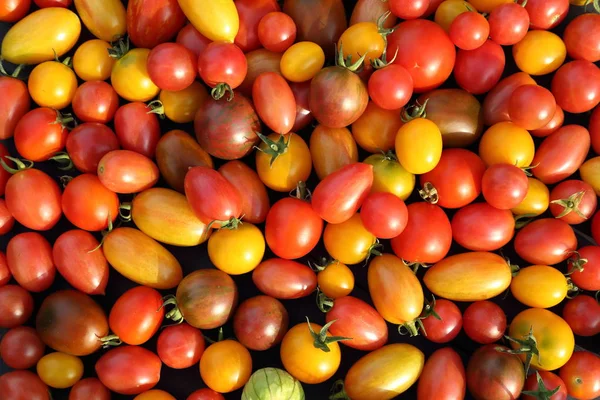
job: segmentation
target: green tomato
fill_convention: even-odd
[[[305,400],[304,392],[301,383],[284,370],[273,368],[264,368],[254,372],[245,386],[242,395],[241,400]]]

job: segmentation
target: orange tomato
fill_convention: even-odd
[[[90,32],[99,39],[109,42],[115,41],[123,36],[126,32],[126,11],[123,3],[119,0],[74,0],[74,4],[78,14],[81,19]]]
[[[500,122],[490,127],[482,136],[479,146],[479,155],[488,167],[493,164],[502,163],[515,165],[521,168],[530,166],[533,160],[535,151],[535,145],[533,139],[528,131],[511,122]]]
[[[305,41],[296,43],[288,48],[282,55],[280,63],[280,69],[283,76],[288,80],[292,82],[304,82],[313,78],[323,67],[325,60],[325,55],[321,47],[315,43]]]
[[[329,128],[322,125],[318,125],[311,134],[309,143],[312,161],[316,173],[321,180],[330,174],[347,165],[358,161],[358,152],[356,144],[350,132],[347,128]]]
[[[109,78],[116,60],[109,55],[108,51],[111,47],[110,43],[97,39],[92,39],[81,44],[77,49],[73,57],[73,67],[77,75],[84,81],[92,81],[96,80],[101,81],[105,80]]]
[[[346,265],[338,261],[333,261],[324,267],[317,275],[317,281],[320,289],[323,294],[331,299],[335,299],[349,295],[353,291],[355,281],[354,276],[350,268]]]
[[[401,117],[401,111],[395,110],[386,110],[379,107],[374,102],[370,101],[366,109],[359,119],[352,124],[352,134],[356,142],[360,147],[368,152],[373,153],[385,152],[394,149],[395,145],[395,138],[398,131],[403,124]]]
[[[251,376],[252,370],[252,359],[250,353],[243,345],[236,341],[232,340],[224,340],[210,345],[203,353],[199,363],[201,377],[205,384],[210,388],[220,393],[228,393],[236,390],[244,386]]]
[[[55,61],[48,61],[36,66],[32,71],[28,80],[28,87],[31,97],[39,106],[53,108],[59,110],[65,108],[71,104],[77,88],[77,79],[73,70],[63,63]]]
[[[209,99],[209,94],[205,87],[198,81],[194,81],[189,87],[180,91],[169,91],[163,90],[160,92],[159,99],[162,104],[164,115],[170,120],[177,123],[188,123],[193,121],[197,110]]]
[[[564,63],[567,53],[565,44],[559,36],[549,31],[541,30],[530,30],[522,40],[513,46],[512,51],[515,62],[520,70],[534,76],[541,75],[545,75],[555,71]]]

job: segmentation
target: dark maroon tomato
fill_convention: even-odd
[[[211,42],[199,56],[197,65],[199,74],[203,81],[210,87],[216,89],[212,91],[214,99],[219,99],[225,95],[229,90],[228,99],[234,96],[233,89],[237,88],[244,80],[246,76],[248,68],[246,57],[241,49],[236,44],[225,42]]]
[[[16,78],[9,76],[0,76],[0,91],[2,95],[0,98],[0,139],[3,140],[13,137],[17,124],[20,120],[31,108],[31,101],[26,83]]]
[[[186,17],[180,7],[177,0],[130,0],[127,6],[127,32],[131,41],[135,44],[136,47],[151,49],[162,43],[169,41],[182,29],[186,21]]]
[[[505,78],[496,85],[486,96],[482,106],[485,125],[490,126],[494,125],[499,122],[510,121],[510,118],[508,112],[508,104],[514,90],[522,85],[531,84],[536,84],[535,80],[529,75],[523,72],[518,72]]]
[[[445,347],[434,352],[427,360],[420,376],[417,391],[417,400],[439,400],[442,393],[445,400],[460,400],[465,398],[466,388],[466,379],[464,366],[460,357],[456,351],[449,347]]]
[[[125,150],[114,150],[103,156],[98,165],[98,177],[104,186],[113,192],[125,194],[137,193],[154,186],[157,182],[160,176],[158,168],[152,160],[145,156],[136,152]]]
[[[592,186],[585,182],[580,180],[569,180],[559,183],[550,193],[550,211],[554,217],[559,218],[571,225],[583,223],[592,217],[596,210],[597,204],[597,197]]]
[[[485,43],[489,36],[490,30],[490,26],[487,19],[482,15],[476,12],[466,12],[458,15],[451,23],[449,33],[450,38],[459,49],[466,50],[474,50],[480,47]]]
[[[160,138],[161,131],[157,115],[151,112],[151,109],[143,103],[139,102],[133,102],[121,106],[116,112],[114,121],[116,134],[123,149],[137,152],[149,158],[153,158],[155,154],[157,144]]]
[[[497,350],[510,350],[504,346],[490,345],[485,345],[477,350],[471,357],[468,363],[466,372],[467,380],[467,386],[471,394],[477,399],[513,400],[519,397],[525,382],[525,373],[523,364],[518,356],[499,351]]]
[[[231,101],[209,99],[204,102],[196,114],[194,122],[194,129],[196,137],[201,147],[214,157],[226,160],[240,159],[250,153],[259,140],[255,132],[261,132],[260,121],[251,102],[240,93],[236,93]]]
[[[452,241],[452,231],[451,224],[446,214],[439,206],[423,202],[408,204],[408,224],[402,233],[391,240],[391,244],[393,251],[397,256],[410,263],[437,263],[445,257],[450,249]]]
[[[395,64],[391,64],[383,68],[375,71],[368,80],[368,92],[370,99],[381,108],[388,110],[398,110],[403,107],[409,102],[413,92],[413,84],[412,77],[405,68],[400,65]]]
[[[113,131],[107,126],[100,123],[84,123],[72,130],[67,139],[66,149],[75,167],[82,173],[91,173],[96,174],[98,165],[103,156],[111,151],[119,149],[119,140]]]
[[[317,288],[317,277],[314,271],[306,265],[294,261],[277,258],[273,258],[262,262],[252,273],[252,279],[257,288],[266,295],[279,299],[295,299],[304,297],[309,295]]]
[[[592,62],[600,61],[600,15],[593,13],[587,13],[578,16],[571,21],[565,29],[563,37],[569,56],[574,59],[586,60]],[[585,40],[580,39],[585,36]]]
[[[463,322],[460,310],[454,302],[444,299],[437,299],[432,304],[432,310],[427,317],[422,320],[422,329],[425,336],[431,341],[435,343],[446,343],[452,341],[461,331]],[[435,314],[440,318],[438,319]]]
[[[181,29],[177,35],[176,42],[182,45],[192,52],[197,59],[203,51],[212,41],[206,37],[196,30],[194,26],[190,23],[189,23]]]
[[[111,400],[111,395],[109,389],[101,383],[99,379],[95,378],[85,378],[76,383],[71,389],[69,393],[69,400]]]
[[[600,305],[597,300],[590,296],[584,294],[580,294],[566,302],[563,310],[562,315],[573,331],[575,335],[588,337],[598,335],[600,332]]]
[[[382,239],[390,239],[400,235],[405,228],[408,222],[408,210],[403,200],[391,193],[383,192],[370,194],[364,201],[361,207],[360,217],[364,227],[376,237]]]
[[[47,107],[42,107],[31,110],[20,119],[15,128],[14,133],[14,143],[18,153],[24,158],[36,162],[46,161],[56,154],[64,149],[68,133],[66,125],[70,118],[62,116],[58,111]]]
[[[296,114],[296,103],[294,95],[288,83],[280,74],[273,72],[264,72],[255,79],[252,90],[252,97],[253,103],[260,118],[272,131],[283,135],[289,133],[292,129],[295,122]]]
[[[0,288],[0,328],[13,328],[24,324],[30,317],[33,311],[34,303],[33,299],[29,292],[17,285],[6,285],[1,287]]]
[[[524,85],[515,89],[510,98],[508,106],[509,115],[512,122],[528,130],[535,130],[544,127],[554,116],[556,109],[556,102],[551,92],[547,89],[538,85]]]
[[[11,173],[4,168],[0,168],[0,196],[4,196],[5,192],[6,184],[9,179],[12,175]],[[6,156],[10,156],[8,150],[4,144],[0,143],[0,159],[4,160],[10,168],[14,167],[14,163],[4,157]]]
[[[551,30],[560,24],[566,17],[569,11],[569,0],[528,0],[525,4],[525,9],[528,13],[530,17],[530,29]]]
[[[344,345],[363,351],[372,351],[381,347],[387,343],[388,335],[388,329],[385,321],[372,306],[360,299],[350,296],[346,296],[335,299],[333,308],[326,315],[326,322],[336,321],[328,330],[332,335],[352,338],[353,339],[342,341]]]
[[[595,243],[600,243],[600,211],[598,212],[596,212],[596,213],[592,219],[591,230],[593,239],[594,238]]]
[[[486,203],[476,203],[465,206],[458,211],[452,219],[452,229],[453,239],[464,248],[473,251],[492,251],[500,249],[507,244],[513,238],[515,227],[515,221],[511,211],[498,209]]]
[[[542,265],[552,265],[557,264],[567,259],[577,248],[577,239],[573,230],[570,225],[561,220],[553,218],[545,218],[534,221],[527,225],[521,230],[517,234],[514,242],[515,250],[521,258],[531,264]]]
[[[473,50],[459,50],[456,57],[456,61],[454,69],[454,75],[458,85],[470,93],[475,94],[482,94],[487,92],[494,88],[501,78],[505,65],[505,56],[502,47],[498,44],[488,39],[483,45]]]
[[[260,295],[246,300],[240,304],[233,318],[233,327],[236,338],[248,349],[260,351],[269,349],[280,343],[288,329],[289,319],[287,311],[281,302],[272,297]]]
[[[37,375],[29,371],[12,371],[0,376],[0,392],[3,395],[2,400],[51,400],[50,393],[48,388]]]
[[[68,8],[72,4],[72,0],[34,0],[34,2],[38,7],[42,8],[55,7],[59,7]]]
[[[481,182],[486,168],[484,163],[478,155],[465,149],[445,149],[437,166],[431,171],[420,176],[420,183],[424,190],[422,196],[444,208],[461,208],[474,201],[481,194]]]
[[[528,31],[530,23],[529,13],[520,4],[511,2],[501,4],[494,8],[489,15],[488,20],[490,31],[490,38],[495,42],[501,45],[506,46],[514,45],[524,38]]]
[[[566,385],[562,379],[557,375],[551,372],[545,371],[537,371],[530,375],[526,380],[523,390],[522,400],[535,400],[541,398],[533,394],[553,392],[557,387],[559,390],[550,397],[546,397],[550,400],[567,400],[568,396]]]
[[[489,167],[483,175],[482,182],[482,192],[485,199],[491,206],[503,210],[509,210],[519,205],[525,197],[528,191],[529,183],[527,176],[523,170],[511,164],[494,164]]]
[[[574,284],[581,289],[591,291],[596,291],[600,290],[600,247],[591,245],[589,246],[585,246],[579,249],[577,254],[569,261],[570,267],[573,270],[570,276]],[[582,264],[582,260],[586,260],[588,261]],[[579,266],[583,267],[582,270]]]
[[[113,118],[119,106],[119,98],[116,92],[111,85],[103,81],[92,81],[85,82],[77,88],[72,103],[73,111],[77,117],[84,122],[96,122],[104,124],[110,122]]]
[[[592,113],[589,123],[589,130],[591,138],[591,145],[593,149],[596,154],[600,154],[600,107],[596,107]],[[0,192],[2,187],[1,185],[2,179],[0,173]],[[0,151],[0,156],[3,153]],[[0,146],[0,150],[3,149]]]
[[[36,232],[26,232],[14,236],[8,243],[6,251],[7,262],[10,270],[13,277],[22,287],[31,292],[41,292],[47,290],[55,280],[56,270],[52,257],[52,249],[50,243],[40,234]]]
[[[14,226],[15,220],[10,212],[7,207],[4,199],[0,199],[0,235],[4,235],[11,231]],[[0,285],[2,285],[3,277],[2,279],[2,274],[0,271]]]
[[[261,45],[266,49],[270,51],[279,53],[283,52],[293,44],[296,38],[297,28],[292,18],[283,12],[276,11],[274,12],[269,12],[262,17],[258,25],[258,38]]]
[[[576,60],[567,63],[560,67],[553,77],[551,85],[551,89],[558,105],[565,111],[572,113],[583,113],[591,110],[600,103],[600,68],[588,61],[582,60]]]
[[[34,328],[21,326],[12,329],[5,333],[0,342],[0,357],[7,366],[13,369],[28,369],[36,365],[37,363],[44,354],[45,347]]]
[[[1,287],[7,284],[10,280],[12,276],[12,275],[8,266],[7,260],[6,256],[4,252],[0,251],[0,287]]]
[[[389,9],[391,13],[399,18],[406,20],[419,18],[424,15],[428,8],[430,4],[430,0],[389,0]]]
[[[149,76],[156,86],[163,90],[172,91],[179,91],[187,88],[194,82],[197,72],[197,59],[191,51],[181,44],[173,43],[162,43],[152,49],[148,57],[147,64],[147,68]]]
[[[89,296],[78,291],[72,290],[63,290],[52,293],[44,299],[36,316],[36,329],[43,342],[54,350],[78,356],[83,356],[91,354],[96,351],[102,346],[102,342],[98,339],[108,335],[108,322],[105,314],[101,307]]]
[[[97,376],[104,385],[112,391],[120,394],[131,395],[142,393],[153,388],[160,381],[161,363],[159,357],[147,349],[137,346],[125,346],[115,348],[107,352],[96,362],[95,369]]]
[[[200,330],[193,327],[186,323],[177,325],[169,326],[162,330],[157,341],[157,353],[163,363],[169,367],[175,369],[182,369],[191,367],[199,363],[201,357],[205,349],[205,340]]]
[[[276,0],[236,0],[235,5],[239,18],[239,29],[235,39],[235,44],[245,53],[261,48],[258,30],[259,23],[266,14],[280,11],[280,7]]]
[[[293,132],[298,132],[310,124],[314,119],[309,106],[310,90],[310,81],[298,83],[293,82],[289,83],[295,98],[296,104],[296,115],[294,125],[292,129]]]
[[[550,121],[542,128],[530,131],[530,135],[537,137],[546,137],[550,135],[555,132],[562,127],[565,119],[564,111],[557,105],[554,115]]]
[[[481,344],[491,344],[501,339],[505,332],[507,325],[507,319],[503,310],[496,304],[490,301],[478,301],[471,304],[465,311],[463,315],[463,327],[466,334],[471,340]]]

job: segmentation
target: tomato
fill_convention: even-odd
[[[22,81],[12,77],[0,76],[0,89],[4,95],[0,99],[0,128],[0,139],[7,139],[13,136],[16,127],[21,118],[31,109],[31,103],[26,84]]]
[[[494,125],[500,122],[507,122],[511,120],[509,115],[508,108],[509,101],[515,89],[523,85],[536,84],[536,82],[527,74],[523,72],[518,72],[503,79],[487,94],[482,106],[485,125],[490,126]]]
[[[71,389],[69,393],[69,400],[110,400],[111,396],[110,391],[101,383],[99,379],[95,378],[86,378],[77,382]]]
[[[369,79],[368,84],[368,89],[369,95],[373,102],[385,110],[397,110],[405,106],[411,98],[413,91],[413,86],[412,77],[405,68],[399,65],[393,64],[381,69],[376,70]]]
[[[426,361],[418,383],[417,392],[417,400],[436,400],[442,392],[447,400],[452,400],[464,399],[466,390],[466,382],[465,369],[462,360],[456,351],[449,347],[445,347],[435,351]]]
[[[4,199],[0,199],[0,235],[4,235],[11,231],[14,226],[15,219],[14,218],[6,206],[6,203]],[[0,273],[0,287],[3,281],[2,273]]]
[[[282,135],[290,132],[295,122],[296,112],[296,103],[293,92],[287,82],[280,74],[273,72],[263,72],[255,79],[252,90],[252,97],[253,103],[260,118],[271,130]]]
[[[233,94],[232,90],[241,85],[247,73],[247,62],[243,52],[238,46],[232,43],[224,42],[212,42],[203,50],[198,59],[198,72],[203,81],[210,87],[214,88],[212,92],[213,97],[217,100],[224,96],[225,92],[230,92],[228,96],[228,100],[232,98]]]
[[[0,304],[1,308],[0,319],[0,327],[7,329],[13,328],[24,324],[30,317],[33,311],[34,303],[31,294],[20,286],[14,285],[6,285],[1,287],[0,288]]]
[[[168,393],[162,390],[154,389],[155,390],[150,390],[138,395],[133,399],[136,400],[175,400],[177,399]]]
[[[590,159],[583,163],[579,169],[580,176],[583,181],[589,184],[593,187],[596,194],[600,193],[600,182],[598,182],[598,172],[600,168],[600,157],[595,157]]]
[[[468,390],[475,398],[484,399],[496,399],[508,400],[518,398],[524,385],[526,376],[523,365],[517,356],[504,352],[509,349],[503,346],[489,345],[481,347],[473,353],[468,363],[466,371],[467,383]]]
[[[56,269],[52,257],[52,249],[50,243],[40,234],[36,232],[27,232],[18,234],[8,241],[6,252],[7,263],[12,276],[22,287],[31,292],[41,292],[46,290],[53,284],[56,273]]]
[[[266,188],[255,171],[242,162],[237,160],[233,160],[226,163],[220,167],[218,171],[234,186],[243,194],[242,199],[242,213],[245,222],[256,224],[265,222],[270,208],[270,202]]]
[[[341,223],[330,223],[326,226],[323,234],[323,238],[326,250],[333,258],[345,264],[351,265],[361,263],[370,257],[374,252],[377,242],[377,238],[365,228],[359,214],[355,214],[351,218]]]
[[[453,21],[449,28],[449,35],[454,44],[460,49],[465,50],[473,50],[478,48],[485,44],[490,32],[490,26],[486,18],[476,12],[467,12],[458,15]]]
[[[430,0],[392,0],[390,3],[389,8],[393,15],[405,20],[418,18],[424,15],[428,8],[430,4]]]
[[[539,137],[546,137],[550,135],[555,132],[563,126],[565,116],[563,110],[557,105],[553,116],[551,120],[545,125],[541,128],[529,132],[534,136]]]
[[[380,192],[370,194],[363,203],[360,216],[364,227],[375,236],[382,239],[390,239],[400,235],[405,228],[408,222],[408,212],[404,201],[390,193]]]
[[[462,326],[462,316],[460,310],[453,302],[444,299],[434,300],[432,304],[425,307],[429,307],[425,312],[426,317],[421,321],[423,334],[431,341],[435,343],[446,343],[454,340],[461,330]]]
[[[58,110],[66,107],[70,105],[74,97],[77,87],[77,79],[73,70],[63,63],[56,61],[47,61],[38,65],[31,71],[28,81],[28,89],[32,98],[39,106],[53,108]]]
[[[50,61],[67,53],[77,43],[81,30],[80,18],[73,12],[65,8],[44,8],[31,13],[11,27],[3,38],[0,52],[4,60],[14,64],[38,64],[46,61]]]
[[[309,105],[310,91],[310,81],[297,83],[291,82],[290,87],[294,95],[296,103],[296,113],[295,122],[292,131],[298,132],[308,126],[314,119]]]
[[[584,246],[578,250],[578,257],[577,255],[572,259],[568,261],[572,270],[570,276],[574,284],[578,286],[581,289],[592,291],[600,290],[600,248],[597,246]],[[584,263],[581,262],[582,259],[588,261]],[[583,266],[582,270],[579,266]]]
[[[269,296],[279,299],[295,299],[304,297],[310,295],[317,287],[317,277],[313,270],[304,264],[294,261],[276,258],[263,261],[253,272],[252,279],[256,287],[263,293]]]
[[[248,299],[241,303],[234,315],[233,320],[233,327],[236,338],[248,349],[258,351],[270,349],[280,343],[288,329],[289,318],[288,313],[282,303],[276,299],[268,296],[261,295]]]
[[[507,325],[506,315],[502,309],[496,304],[489,301],[485,300],[483,301],[476,301],[467,307],[463,314],[463,328],[467,336],[472,340],[481,344],[490,344],[495,342],[502,338],[505,332]]]
[[[28,369],[34,366],[44,354],[45,346],[34,329],[29,327],[17,327],[5,332],[0,342],[0,355],[5,365],[13,369]]]
[[[48,388],[37,375],[29,371],[12,371],[0,376],[0,390],[7,399],[13,400],[51,400],[49,389]]]
[[[441,3],[445,1],[446,0],[430,0],[429,6],[423,17],[427,18],[428,17],[434,14],[437,10],[437,9],[441,4]]]
[[[563,274],[555,268],[544,265],[536,265],[521,269],[513,279],[511,285],[511,291],[514,297],[523,304],[530,307],[547,308],[553,307],[563,301],[567,295],[569,290],[569,283]],[[534,296],[531,288],[533,287],[536,288]]]
[[[362,115],[352,125],[352,134],[357,144],[363,149],[371,153],[385,152],[394,149],[396,135],[399,129],[403,124],[400,113],[396,110],[386,110],[380,107],[375,102],[370,101]]]
[[[16,22],[23,18],[28,12],[31,4],[31,0],[7,0],[2,3],[0,11],[0,21],[5,22]]]
[[[496,208],[486,203],[474,203],[462,208],[456,213],[452,219],[452,229],[453,239],[464,248],[474,251],[492,251],[500,249],[510,241],[514,235],[515,223],[512,212],[508,209],[504,210]]]
[[[12,277],[12,275],[8,266],[6,256],[4,252],[0,251],[0,287],[4,286],[9,282]]]
[[[65,215],[70,222],[78,228],[90,231],[99,231],[107,228],[109,224],[115,221],[119,213],[119,200],[117,195],[112,191],[106,188],[96,176],[91,174],[84,174],[75,178],[68,183],[65,189],[62,200],[62,208]]]
[[[45,161],[49,159],[57,153],[65,148],[68,132],[66,125],[72,118],[62,116],[59,112],[51,108],[45,107],[41,107],[30,111],[21,118],[15,127],[14,136],[15,146],[19,154],[23,157],[34,162]]]
[[[518,68],[525,73],[536,76],[541,75],[545,75],[555,71],[562,65],[566,57],[566,48],[564,43],[559,36],[551,32],[543,30],[530,30],[524,37],[524,38],[513,46],[512,51],[513,56]]]
[[[191,367],[199,362],[205,348],[205,340],[200,330],[192,327],[186,323],[170,326],[163,329],[160,334],[157,341],[157,353],[163,363],[169,367],[175,369],[182,369]]]
[[[501,4],[494,8],[489,15],[488,20],[490,30],[489,35],[492,40],[497,43],[504,46],[513,45],[521,41],[527,33],[530,23],[530,17],[528,12],[521,4],[511,2]]]
[[[182,45],[175,43],[162,43],[152,49],[148,56],[147,63],[147,68],[148,74],[156,86],[163,90],[177,91],[186,89],[193,83],[197,73],[197,60],[194,56],[194,54]]]
[[[591,144],[593,149],[596,154],[600,154],[600,108],[597,107],[592,113],[590,119],[588,128],[590,133],[591,139]]]
[[[410,263],[434,263],[443,259],[447,254],[450,249],[452,241],[452,233],[450,221],[442,209],[438,206],[423,202],[408,204],[408,224],[402,233],[398,236],[392,239],[391,244],[393,251],[397,256]]]
[[[559,373],[561,378],[565,383],[569,395],[584,400],[590,400],[600,396],[600,382],[598,375],[600,368],[600,358],[596,355],[592,353],[584,351],[576,351],[567,363],[561,369]]]
[[[123,36],[126,32],[126,11],[124,6],[119,0],[111,0],[101,3],[97,3],[92,0],[74,0],[74,4],[78,14],[85,25],[91,33],[99,39],[109,42],[115,41]]]
[[[358,0],[354,6],[350,19],[350,24],[351,26],[361,22],[372,22],[376,23],[381,15],[385,14],[386,12],[390,11],[391,3],[385,2],[380,2],[372,0]],[[396,16],[393,13],[383,21],[383,27],[387,29],[393,28],[397,22]]]
[[[177,1],[175,0],[135,0],[128,3],[127,7],[126,18],[127,31],[130,39],[136,47],[147,48],[151,49],[174,38],[179,31],[183,28],[186,22],[186,18]]]
[[[352,57],[352,61],[356,61],[365,55],[365,64],[370,64],[371,60],[380,58],[385,50],[386,44],[385,37],[380,31],[377,23],[373,22],[361,22],[352,25],[344,31],[337,42],[338,49],[343,48],[344,52],[347,56]]]
[[[450,256],[432,266],[426,271],[423,281],[429,290],[437,296],[454,301],[470,301],[487,300],[504,292],[509,286],[512,278],[511,267],[506,260],[496,254],[488,252],[469,252]]]
[[[36,320],[36,329],[42,341],[51,348],[57,351],[77,356],[83,356],[91,354],[101,348],[102,344],[98,339],[108,334],[108,324],[106,316],[103,310],[91,297],[76,290],[60,290],[52,293],[44,299],[37,313]],[[70,332],[66,336],[65,332]]]
[[[73,57],[73,68],[79,78],[85,81],[103,81],[109,78],[116,60],[110,56],[108,51],[111,47],[110,43],[97,39],[93,39],[80,44]]]
[[[256,268],[262,260],[265,252],[265,239],[261,230],[254,225],[249,223],[245,223],[234,229],[221,229],[214,232],[210,237],[208,241],[208,254],[211,261],[217,268],[231,275],[240,275],[250,272]]]
[[[137,193],[154,186],[160,177],[158,168],[152,160],[145,156],[129,150],[114,150],[103,156],[98,165],[98,176],[102,184],[115,193]]]
[[[408,172],[415,174],[424,174],[433,170],[437,165],[441,158],[443,145],[441,132],[436,124],[429,120],[422,118],[416,118],[403,125],[398,131],[395,141],[395,147],[397,156],[400,163]],[[417,136],[420,139],[416,140]]]
[[[547,1],[534,0],[526,2],[525,9],[530,16],[531,22],[531,29],[551,30],[560,24],[566,17],[569,11],[569,0],[555,0]]]
[[[591,13],[579,15],[570,22],[565,29],[563,36],[569,57],[575,59],[586,60],[592,62],[600,61],[600,17],[596,14]],[[580,40],[582,34],[585,34],[587,39],[584,41]]]
[[[317,125],[310,137],[310,146],[311,156],[315,170],[319,179],[323,179],[327,176],[347,165],[358,162],[358,153],[356,144],[350,132],[347,128],[329,128],[323,125]]]
[[[263,15],[258,24],[257,29],[258,40],[265,49],[275,52],[283,52],[289,48],[295,41],[297,32],[296,26],[292,18],[282,12],[276,11],[272,11]]]
[[[301,41],[290,46],[283,54],[280,61],[280,67],[282,75],[290,82],[303,82],[311,80],[323,67],[325,60],[325,55],[322,48],[314,42]]]
[[[571,113],[583,113],[591,110],[600,103],[600,69],[591,62],[582,60],[577,60],[564,64],[553,77],[551,86],[553,95],[556,99],[557,104],[564,110]],[[580,78],[585,76],[585,82]]]
[[[508,106],[509,115],[512,122],[530,131],[542,128],[552,119],[556,110],[556,102],[551,92],[547,89],[541,86],[535,85],[524,85],[515,89],[510,98]]]
[[[225,398],[221,394],[216,392],[211,389],[207,388],[203,388],[196,391],[191,394],[190,395],[186,400],[225,400]]]
[[[415,184],[415,176],[404,169],[397,160],[393,153],[387,153],[386,155],[382,154],[374,154],[366,158],[363,163],[373,165],[373,184],[371,188],[371,193],[388,192],[393,194],[404,200],[408,199],[414,188]]]
[[[233,340],[225,340],[213,344],[206,349],[201,358],[200,363],[200,374],[205,384],[210,388],[221,393],[228,393],[236,390],[244,386],[251,376],[252,370],[252,359],[248,350],[238,342]]]
[[[211,40],[207,38],[195,29],[191,23],[188,23],[181,29],[177,35],[176,39],[176,43],[181,44],[193,53],[197,59],[202,51],[206,48],[206,46],[212,42]]]
[[[600,305],[593,297],[582,294],[579,295],[567,301],[564,307],[562,315],[573,331],[575,335],[582,336],[594,336],[600,333]]]
[[[535,308],[530,308],[519,313],[512,321],[509,328],[509,336],[518,340],[525,340],[531,331],[537,343],[539,355],[534,354],[531,361],[531,366],[539,370],[550,371],[560,368],[567,363],[573,353],[574,345],[574,337],[570,327],[561,317],[545,309]],[[511,342],[512,349],[518,349],[520,345],[517,343]],[[525,354],[521,354],[520,359],[525,360]]]
[[[53,246],[52,254],[54,263],[58,271],[72,287],[89,295],[99,294],[104,295],[107,284],[109,275],[109,267],[106,259],[104,256],[102,249],[98,249],[99,243],[93,235],[88,232],[81,230],[71,230],[63,233],[57,238]]]
[[[272,72],[281,73],[280,68],[280,62],[282,57],[282,53],[277,53],[264,49],[260,49],[250,52],[245,55],[247,60],[248,70],[245,78],[241,85],[239,86],[238,91],[248,97],[251,97],[252,93],[253,84],[256,78],[261,74],[265,72]],[[307,85],[311,85],[309,81]],[[290,81],[289,84],[292,86]]]
[[[144,102],[152,99],[159,93],[160,89],[155,84],[150,77],[147,68],[147,61],[150,53],[150,49],[137,48],[129,51],[116,61],[111,73],[111,83],[116,92],[123,98],[131,102]]]
[[[519,206],[523,201],[527,194],[529,181],[524,171],[514,165],[506,164],[492,164],[484,173],[482,179],[482,192],[485,199],[491,206],[501,210],[508,210]]]
[[[536,371],[536,373],[529,375],[525,382],[522,398],[525,400],[533,400],[537,398],[533,395],[538,393],[543,396],[541,393],[545,391],[546,395],[554,391],[556,392],[548,398],[555,400],[567,400],[567,390],[564,383],[561,378],[557,375],[547,371]]]
[[[544,218],[532,222],[517,233],[514,244],[515,250],[520,257],[531,264],[548,265],[553,265],[566,260],[577,247],[577,239],[571,227],[564,221],[552,218]]]
[[[78,357],[60,352],[54,352],[46,355],[39,360],[36,367],[38,375],[44,383],[53,388],[64,389],[72,386],[82,378],[84,366],[83,363]]]
[[[257,1],[249,0],[239,0],[234,3],[239,17],[239,30],[235,38],[235,44],[239,46],[244,52],[255,50],[261,47],[260,38],[259,24],[263,17],[269,13],[274,12],[280,12],[279,4],[274,0],[261,0]]]
[[[193,121],[197,110],[209,99],[208,94],[205,88],[200,82],[195,81],[185,89],[178,91],[172,91],[162,90],[159,95],[159,99],[162,106],[154,109],[155,112],[162,111],[167,118],[172,121],[178,123],[188,123]]]
[[[597,203],[597,198],[592,186],[585,182],[580,180],[568,180],[560,183],[551,191],[550,196],[551,203],[550,210],[554,217],[559,218],[572,225],[583,223],[587,220],[592,217],[596,209]]]
[[[488,92],[499,82],[505,67],[505,57],[501,46],[491,40],[487,40],[483,45],[473,50],[459,50],[456,57],[456,61],[454,69],[454,76],[459,86],[468,92],[474,94],[482,94]]]
[[[158,356],[146,349],[138,346],[122,346],[110,350],[103,355],[95,364],[95,370],[98,377],[103,384],[112,391],[120,394],[133,395],[141,393],[154,387],[159,382],[161,371],[161,362]]]
[[[147,105],[141,102],[134,102],[123,105],[116,111],[115,118],[115,130],[120,143],[124,149],[139,153],[149,158],[153,158],[155,154],[157,145],[161,134],[159,122],[157,117]]]
[[[233,0],[226,0],[217,2],[205,1],[199,3],[191,0],[180,0],[178,2],[186,17],[200,33],[213,41],[224,41],[232,43],[238,33],[240,23],[238,14]]]
[[[465,1],[459,0],[445,0],[440,4],[435,11],[434,19],[437,24],[442,27],[444,31],[448,32],[450,28],[452,23],[457,16],[463,13],[473,11],[473,8],[471,4]]]
[[[119,106],[119,99],[117,94],[113,88],[108,83],[101,81],[84,82],[75,92],[72,102],[73,111],[77,117],[84,122],[96,122],[105,124],[112,120]]]
[[[465,149],[444,149],[442,153],[440,160],[434,169],[420,176],[420,184],[424,187],[423,192],[425,199],[445,208],[460,208],[465,206],[475,200],[481,192],[481,182],[485,169],[485,165],[479,156]]]
[[[479,144],[479,155],[487,166],[501,163],[515,165],[520,168],[530,166],[534,160],[535,146],[531,135],[524,129],[511,122],[501,122],[495,124],[486,130]]]

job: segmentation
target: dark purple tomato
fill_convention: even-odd
[[[514,234],[515,222],[512,212],[509,210],[503,210],[493,207],[487,203],[475,203],[466,206],[458,210],[452,219],[452,227],[453,239],[459,244],[469,250],[476,251],[493,251],[499,249],[507,244],[512,238]]]
[[[21,287],[16,285],[7,285],[0,287],[0,328],[13,328],[22,325],[29,319],[33,312],[34,305],[34,301],[30,293]]]
[[[233,318],[233,327],[236,338],[248,349],[257,351],[266,350],[275,346],[280,343],[288,329],[289,319],[287,311],[281,302],[272,297],[260,295],[246,300],[240,304]]]
[[[523,364],[518,356],[499,351],[497,350],[509,350],[505,346],[485,345],[477,350],[471,357],[468,363],[466,371],[467,379],[467,386],[471,394],[478,399],[513,400],[519,397],[525,382],[525,372]]]
[[[45,347],[34,328],[21,326],[12,329],[5,333],[0,342],[0,357],[7,366],[13,369],[28,369],[36,365],[36,364],[44,354]]]
[[[431,341],[435,343],[446,343],[452,341],[461,331],[463,322],[460,310],[454,302],[444,299],[438,299],[433,302],[431,312],[428,316],[421,321],[423,325],[422,329],[425,336]],[[438,319],[435,314],[440,318]]]
[[[507,319],[503,310],[496,304],[490,301],[478,301],[473,303],[467,308],[463,314],[463,328],[468,337],[475,342],[482,344],[490,344],[495,342],[502,338],[505,332],[507,325]]]

